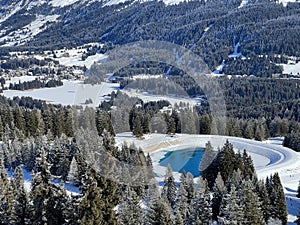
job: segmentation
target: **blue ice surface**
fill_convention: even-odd
[[[162,166],[166,167],[170,165],[172,169],[172,171],[181,173],[181,172],[185,171],[186,172],[190,172],[194,177],[198,177],[200,175],[199,170],[199,165],[204,153],[203,149],[201,148],[186,148],[188,149],[183,149],[174,151],[170,151],[166,153],[162,159],[160,159],[159,164]]]

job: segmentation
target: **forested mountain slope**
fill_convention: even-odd
[[[65,47],[75,47],[87,43],[95,42],[121,44],[142,40],[163,40],[182,45],[203,57],[212,71],[225,60],[225,66],[223,70],[226,74],[244,74],[262,76],[270,76],[281,72],[282,70],[276,63],[287,62],[287,56],[300,57],[300,47],[299,40],[300,32],[299,23],[300,4],[296,2],[284,5],[274,1],[261,0],[251,1],[246,4],[239,0],[218,1],[214,0],[208,1],[192,1],[169,5],[159,1],[149,1],[141,3],[137,1],[128,1],[118,4],[110,4],[100,1],[69,1],[65,4],[60,5],[52,1],[25,1],[21,2],[9,1],[0,1],[0,18],[0,41],[2,54],[11,50],[30,50],[39,51],[47,49],[53,50]]]

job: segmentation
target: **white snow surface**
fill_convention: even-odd
[[[198,100],[195,98],[191,98],[187,96],[183,97],[181,96],[171,95],[165,96],[167,95],[153,95],[146,92],[141,92],[135,89],[131,89],[133,90],[123,90],[121,91],[132,97],[137,97],[143,100],[143,102],[157,101],[162,100],[168,100],[173,107],[176,102],[179,105],[180,102],[183,102],[187,104],[192,108],[196,105],[200,103],[201,101],[199,98]]]
[[[225,61],[224,59],[220,65],[216,67],[215,71],[213,71],[213,74],[217,75],[221,74],[220,73],[223,69],[225,65]]]
[[[24,76],[16,77],[12,77],[11,79],[6,81],[4,87],[9,87],[10,83],[14,84],[18,84],[20,81],[21,83],[35,80],[35,79],[39,77],[35,76],[30,76],[26,75]]]
[[[279,3],[281,3],[285,6],[288,6],[286,5],[290,2],[299,2],[299,0],[279,0]]]
[[[74,4],[74,3],[80,1],[78,0],[51,0],[50,3],[53,7],[63,7]]]
[[[300,61],[299,63],[293,64],[278,64],[281,65],[283,66],[283,73],[285,74],[296,75],[300,75]]]
[[[296,220],[300,210],[300,200],[296,196],[298,183],[300,179],[300,154],[290,149],[284,147],[280,145],[282,138],[275,138],[266,142],[262,142],[240,138],[223,136],[207,135],[200,135],[178,134],[172,137],[164,134],[153,134],[145,136],[145,140],[140,140],[133,137],[131,133],[117,134],[116,141],[118,146],[125,142],[128,144],[134,143],[137,147],[141,147],[145,153],[150,153],[152,160],[155,174],[158,181],[162,181],[167,167],[160,166],[159,162],[168,151],[181,150],[179,149],[204,147],[207,142],[210,141],[215,149],[222,146],[225,142],[227,140],[233,144],[235,151],[241,150],[242,151],[245,149],[252,157],[257,174],[260,179],[264,179],[268,176],[277,172],[279,173],[285,193],[288,210],[288,220],[290,225]],[[179,159],[175,167],[180,168],[186,163]],[[174,172],[175,181],[179,181],[180,173]]]
[[[62,49],[56,50],[54,51],[56,56],[55,59],[53,55],[48,57],[52,58],[57,61],[62,65],[70,67],[77,66],[81,66],[81,67],[85,66],[89,69],[94,63],[98,63],[102,61],[103,60],[107,59],[108,56],[105,54],[101,54],[97,53],[94,55],[89,56],[84,60],[82,60],[82,55],[86,53],[88,44],[89,45],[100,45],[97,43],[91,43],[81,46],[79,46],[77,50],[76,48],[70,49]],[[41,55],[36,55],[36,57],[44,57]]]
[[[63,56],[56,59],[57,60],[58,60],[61,65],[70,66],[70,67],[75,66],[81,66],[81,67],[85,66],[89,69],[93,64],[101,61],[107,58],[107,55],[103,54],[97,54],[90,56],[86,59],[83,61],[80,54],[75,54],[77,53],[67,56]]]
[[[108,100],[107,95],[114,91],[119,90],[119,84],[115,83],[109,83],[103,82],[99,85],[95,85],[85,84],[81,81],[63,80],[63,86],[49,88],[35,89],[22,91],[14,90],[4,90],[3,95],[9,98],[12,98],[16,96],[23,97],[21,96],[26,96],[47,101],[49,103],[67,105],[83,105],[87,99],[91,99],[93,102],[92,104],[88,104],[88,106],[93,107],[97,107],[103,101]],[[188,103],[191,108],[202,101],[200,98],[191,98],[187,97],[185,98],[173,95],[166,96],[152,95],[145,92],[141,92],[134,90],[120,90],[132,97],[137,97],[141,99],[145,102],[163,100],[169,101],[171,105],[178,104],[182,102]],[[15,83],[27,81],[36,79],[34,76],[26,76],[22,77],[17,77],[12,79],[11,83]]]
[[[115,5],[126,2],[127,1],[129,0],[110,0],[106,2],[105,5],[106,6],[110,6]]]
[[[49,103],[67,105],[83,105],[87,99],[91,99],[94,103],[86,105],[92,107],[97,107],[104,99],[105,101],[105,96],[113,91],[117,90],[119,86],[118,84],[108,83],[104,83],[104,82],[99,85],[94,85],[84,84],[80,81],[73,81],[63,80],[63,86],[56,87],[52,88],[47,88],[37,89],[22,91],[8,90],[4,91],[3,95],[9,98],[12,98],[16,96],[23,97],[21,96],[26,96],[47,101]]]
[[[238,51],[238,48],[240,45],[239,41],[238,43],[234,45],[234,52],[231,54],[227,56],[230,58],[237,58],[241,56],[241,53],[236,52]]]
[[[242,0],[242,1],[239,7],[237,8],[241,8],[248,4],[249,0]]]

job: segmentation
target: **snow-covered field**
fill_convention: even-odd
[[[297,64],[279,64],[283,66],[283,72],[284,74],[295,75],[300,75],[300,63],[295,63]]]
[[[18,84],[20,81],[21,83],[35,80],[38,77],[36,76],[29,76],[25,75],[27,76],[13,77],[9,80],[7,80],[4,86],[5,87],[7,87],[8,88],[11,83],[14,84]]]
[[[31,76],[25,75],[27,76],[13,77],[10,79],[12,80],[6,81],[6,84],[9,83],[7,84],[11,83],[13,84],[21,82],[21,83],[24,82],[32,81],[36,79],[38,77],[36,76]]]
[[[37,89],[22,91],[8,90],[4,91],[3,95],[9,98],[12,98],[16,96],[20,97],[25,96],[31,97],[35,99],[39,99],[44,100],[50,103],[56,104],[69,105],[80,105],[84,104],[87,99],[91,99],[94,103],[87,105],[93,107],[97,107],[105,98],[104,96],[112,92],[117,90],[119,86],[118,84],[108,83],[103,83],[99,85],[94,85],[84,84],[79,81],[73,81],[63,80],[64,85],[59,87],[49,88]]]
[[[130,90],[121,90],[131,97],[137,97],[141,99],[145,102],[164,100],[165,100],[169,101],[171,105],[174,105],[176,103],[179,105],[180,102],[183,102],[187,104],[192,107],[200,103],[201,101],[200,99],[192,98],[186,96],[186,98],[180,97],[178,97],[174,95],[167,95],[169,96],[161,95],[153,95],[146,92],[141,92],[134,89]]]
[[[257,141],[234,137],[230,137],[209,135],[199,135],[177,134],[173,137],[163,134],[153,134],[146,136],[144,140],[138,140],[131,135],[131,133],[124,133],[116,135],[117,144],[119,145],[124,142],[129,143],[127,144],[133,143],[138,147],[142,147],[146,153],[150,152],[153,163],[154,171],[158,180],[163,180],[166,168],[159,165],[159,161],[167,152],[181,149],[190,148],[204,147],[207,142],[210,141],[215,149],[218,147],[223,145],[227,139],[232,143],[236,151],[245,149],[251,155],[259,178],[263,179],[272,174],[278,172],[285,190],[289,216],[289,224],[293,224],[300,210],[300,202],[296,195],[298,183],[300,179],[300,154],[280,145],[281,138],[274,139],[265,143]],[[175,180],[179,180],[180,173],[174,173]],[[175,166],[181,169],[185,162],[180,161],[177,162],[183,165],[181,166]]]
[[[99,85],[94,85],[84,84],[80,81],[75,81],[63,80],[63,86],[51,88],[36,89],[23,91],[9,90],[4,91],[3,95],[10,98],[17,96],[21,97],[26,96],[47,101],[49,103],[67,105],[80,105],[84,104],[87,99],[91,99],[94,103],[87,106],[96,107],[103,101],[108,99],[105,97],[113,91],[119,90],[119,84],[115,83],[109,83],[103,82]],[[171,96],[164,96],[152,95],[145,92],[139,92],[135,90],[121,90],[132,97],[138,97],[145,102],[163,100],[169,101],[171,105],[178,104],[182,102],[188,103],[191,107],[201,102],[201,98],[194,98],[196,99],[178,97],[170,95]],[[15,83],[27,81],[36,79],[34,76],[26,76],[22,77],[18,77],[14,78],[9,82]]]
[[[84,49],[79,50],[77,49],[72,49],[68,50],[59,50],[55,51],[58,52],[56,56],[58,57],[54,59],[58,61],[62,65],[73,67],[71,66],[81,66],[81,67],[85,66],[89,69],[93,63],[97,63],[101,61],[101,60],[105,60],[107,57],[107,55],[103,54],[97,54],[90,56],[89,56],[84,60],[82,60],[82,55],[84,51],[87,51]]]
[[[288,3],[291,2],[299,2],[299,0],[280,0],[277,2],[284,4],[282,5],[287,6]]]

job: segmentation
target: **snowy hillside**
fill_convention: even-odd
[[[80,1],[78,0],[62,0],[64,1],[58,0],[51,0],[50,3],[53,7],[62,7],[74,4],[74,3]]]
[[[37,15],[35,20],[33,21],[29,24],[20,29],[11,32],[4,36],[0,38],[0,42],[4,42],[6,43],[2,46],[10,46],[21,45],[25,43],[33,38],[38,34],[47,28],[46,24],[56,22],[59,15],[51,15],[47,16],[41,15]]]
[[[130,0],[109,0],[104,4],[107,6],[112,5],[116,5]],[[178,4],[182,2],[187,2],[183,0],[161,0],[167,5],[171,5]],[[282,3],[283,5],[287,5],[287,3],[292,2],[296,2],[299,0],[279,0],[278,3]],[[249,1],[250,0],[242,0],[239,7],[237,8],[241,8],[247,5]],[[138,2],[146,2],[147,0],[146,0],[142,0]],[[70,1],[77,1],[75,0],[67,0]],[[56,1],[58,0],[54,0],[52,1]],[[151,1],[152,0],[148,0],[149,1]],[[137,1],[139,0],[134,0]]]

